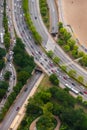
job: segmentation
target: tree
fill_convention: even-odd
[[[0,59],[3,58],[6,54],[6,50],[2,48],[0,48]]]
[[[77,96],[76,100],[77,100],[78,103],[82,103],[83,99],[82,96]]]
[[[68,73],[71,77],[76,77],[76,71],[71,69]]]
[[[62,28],[63,28],[63,24],[64,23],[60,22],[58,24],[59,29]]]
[[[79,60],[80,64],[87,67],[87,55],[85,55],[82,57],[83,58]]]
[[[70,46],[69,45],[65,45],[64,48],[65,51],[68,52],[70,51]]]
[[[56,57],[53,58],[53,62],[57,64],[60,62],[60,58],[56,56]]]
[[[83,51],[79,51],[78,53],[78,57],[83,57],[85,55]]]
[[[5,80],[9,80],[10,76],[11,76],[11,72],[9,71],[7,71],[4,76]]]
[[[47,53],[48,57],[52,58],[53,56],[53,51],[51,50],[50,49]]]
[[[75,58],[79,57],[78,56],[78,50],[72,50],[72,56]]]
[[[61,68],[63,71],[67,71],[67,66],[63,65],[62,64]]]
[[[82,83],[84,82],[84,78],[82,76],[78,76],[77,80]]]
[[[2,70],[2,69],[5,65],[4,60],[2,58],[0,61],[0,70]]]
[[[26,81],[30,76],[30,74],[28,72],[22,71],[20,73],[19,71],[18,77],[18,81],[21,81],[23,85],[27,82]]]
[[[57,85],[59,85],[59,81],[56,75],[57,74],[51,74],[49,78],[49,80],[50,80],[52,84]]]
[[[57,43],[61,46],[64,45],[64,40],[63,40],[59,38]]]
[[[67,43],[70,47],[70,50],[73,50],[75,44],[75,40],[71,39],[70,38],[67,42]]]

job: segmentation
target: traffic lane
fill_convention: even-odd
[[[36,28],[39,33],[39,35],[40,33],[44,41],[43,45],[44,43],[44,47],[48,39],[48,37],[45,31],[42,27],[42,24],[40,20],[40,17],[37,16],[41,14],[38,14],[38,9],[36,7],[37,2],[36,4],[37,1],[31,2],[33,1],[29,1],[29,8],[31,13],[30,13],[32,21],[33,21]]]
[[[46,1],[48,2],[48,4],[50,11],[51,25],[51,32],[53,33],[57,33],[58,31],[58,18],[57,9],[55,4],[55,0],[52,0],[48,1],[50,0]]]
[[[21,33],[23,37],[22,36],[23,41],[27,43],[30,47],[30,49],[34,50],[32,51],[38,50],[39,52],[39,48],[40,47],[36,46],[35,47],[31,45],[34,43],[32,39],[32,41],[29,39],[31,39],[29,35],[30,35],[29,31],[27,29],[27,33],[24,28],[26,26],[22,26],[25,24],[23,20],[21,19],[22,20],[18,22],[18,26],[21,26],[21,28],[19,28]],[[19,17],[16,17],[17,20]],[[21,24],[22,23],[24,24]]]
[[[61,56],[64,55],[63,62],[64,62],[66,61],[64,60],[69,61],[70,58],[66,56],[66,59],[65,56],[66,54],[62,51],[61,51],[60,47],[57,47],[57,51],[59,52]],[[76,66],[75,62],[73,66]],[[87,76],[86,72],[82,72],[85,73]],[[81,71],[81,67],[80,70],[78,71]],[[36,6],[35,7],[36,9]],[[54,50],[54,52],[55,52],[55,51]],[[71,61],[71,60],[70,59],[70,61]],[[84,74],[83,75],[84,77]]]
[[[33,77],[31,79],[27,84],[26,87],[28,88],[26,92],[24,91],[23,91],[19,94],[21,95],[17,97],[15,102],[7,114],[0,126],[0,130],[7,130],[10,126],[16,115],[18,114],[17,107],[20,107],[21,109],[21,107],[29,94],[34,86],[36,82],[37,82],[41,75],[41,73],[34,73]]]
[[[81,71],[81,70],[76,64],[76,67],[73,63],[69,65],[68,64],[67,69],[69,66],[69,70],[72,69],[76,71],[76,73],[78,76],[82,76],[84,78],[84,82],[87,83],[87,74],[85,73],[86,71],[84,73],[84,69],[82,67],[83,71]]]

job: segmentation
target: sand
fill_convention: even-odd
[[[61,0],[62,2],[62,7],[65,24],[66,23],[70,25],[71,25],[72,28],[77,39],[79,39],[80,44],[85,46],[87,49],[87,0]]]

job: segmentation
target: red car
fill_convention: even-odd
[[[67,77],[63,76],[64,79],[67,80]]]
[[[87,91],[84,91],[85,94],[87,94]]]

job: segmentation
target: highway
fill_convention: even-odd
[[[78,92],[82,91],[81,92],[85,91],[84,90],[83,87],[72,79],[68,78],[68,75],[67,75],[61,71],[58,67],[55,66],[51,60],[47,57],[45,53],[43,53],[41,49],[35,44],[33,39],[32,36],[31,32],[29,31],[24,20],[22,6],[21,0],[20,1],[16,0],[13,1],[12,2],[12,6],[14,6],[15,10],[15,11],[12,9],[14,11],[13,13],[15,17],[14,20],[15,20],[14,23],[14,27],[16,23],[16,27],[18,28],[15,28],[18,33],[24,42],[26,46],[26,49],[28,53],[33,55],[36,63],[38,63],[43,69],[44,67],[45,72],[49,75],[53,73],[56,73],[60,81],[60,83],[64,84],[62,85],[68,84],[73,88],[79,91]],[[86,100],[87,99],[87,95],[85,94],[81,96],[84,96],[84,100]],[[72,85],[73,81],[75,84],[75,86]],[[67,77],[67,80],[63,78],[66,77]]]
[[[15,28],[18,33],[24,42],[26,46],[27,51],[33,55],[35,59],[35,61],[39,63],[42,67],[43,68],[45,69],[48,75],[53,74],[51,73],[56,73],[59,79],[61,84],[65,86],[65,84],[67,84],[79,92],[81,91],[82,93],[85,89],[84,90],[83,86],[82,86],[69,77],[63,72],[62,71],[60,68],[56,67],[53,63],[42,51],[34,42],[34,40],[33,40],[31,32],[29,31],[24,20],[22,8],[21,1],[17,0],[13,0],[12,2],[12,6],[14,6],[12,9],[14,15],[15,17],[15,23],[13,24],[17,24],[16,27],[18,28]],[[37,73],[39,74],[35,74],[33,78],[27,87],[28,87],[28,90],[26,92],[22,91],[16,101],[11,108],[6,117],[3,121],[1,125],[0,126],[0,130],[8,130],[8,129],[16,115],[18,114],[17,107],[21,107],[26,98],[30,92],[33,86],[40,76],[41,74]],[[84,100],[87,100],[87,95],[85,94],[82,95]],[[75,86],[72,85],[73,81],[75,85]],[[14,8],[15,8],[15,12],[13,9]]]
[[[61,47],[57,45],[50,36],[50,35],[47,30],[46,30],[44,26],[46,25],[42,24],[42,20],[40,15],[39,8],[38,4],[39,0],[36,0],[32,2],[33,1],[29,0],[29,8],[31,13],[31,8],[33,10],[32,13],[31,18],[35,17],[36,15],[37,17],[36,21],[35,19],[32,19],[33,22],[37,30],[38,29],[37,31],[41,34],[40,29],[41,27],[43,31],[44,30],[46,35],[48,35],[48,37],[49,43],[48,42],[47,40],[47,44],[50,44],[48,45],[50,46],[47,46],[51,48],[52,45],[52,51],[53,50],[55,55],[59,57],[61,60],[60,65],[65,65],[63,64],[68,63],[72,61],[72,59],[70,59],[68,55],[60,48]],[[81,75],[84,77],[84,82],[86,82],[87,75],[87,71],[85,71],[82,67],[77,64],[77,63],[74,62],[69,66],[68,67],[69,70],[72,69],[76,70],[78,76]],[[46,38],[42,35],[41,35],[45,44],[45,47],[44,46],[43,44],[44,49],[45,48],[47,47],[46,45],[46,43],[44,39]],[[39,26],[38,24],[39,22]],[[54,44],[54,48],[53,46]],[[49,48],[48,49],[49,51]]]
[[[31,79],[31,81],[30,79],[26,86],[28,88],[26,92],[25,93],[24,89],[22,90],[20,94],[17,98],[13,105],[12,105],[10,110],[7,114],[5,118],[1,124],[0,125],[0,130],[8,130],[12,122],[18,113],[18,109],[17,111],[18,106],[20,109],[21,107],[25,101],[31,91],[35,84],[37,82],[41,75],[41,73],[34,73],[34,74]]]
[[[51,34],[55,34],[54,35],[58,33],[58,14],[55,0],[47,0],[48,5],[49,9],[50,17],[50,22],[51,26],[50,24],[50,30]]]

